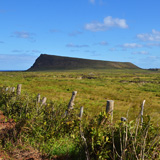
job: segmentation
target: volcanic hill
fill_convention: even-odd
[[[129,62],[115,62],[109,61],[95,60],[76,58],[64,57],[60,56],[50,55],[45,54],[41,54],[36,60],[34,64],[27,70],[30,71],[41,71],[58,70],[66,70],[83,69],[140,69],[137,66]]]

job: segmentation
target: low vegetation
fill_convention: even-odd
[[[1,84],[0,95],[0,109],[8,119],[13,119],[16,123],[15,127],[9,131],[1,132],[1,147],[11,151],[13,147],[21,147],[25,145],[29,145],[39,150],[41,154],[45,157],[52,159],[56,157],[65,157],[65,159],[140,159],[159,159],[160,145],[159,122],[159,114],[160,95],[159,90],[160,76],[159,72],[136,70],[117,70],[95,71],[87,70],[89,71],[63,72],[8,72],[0,73]],[[106,101],[110,99],[115,100],[115,105],[113,114],[114,118],[112,123],[110,115],[105,112],[106,108]],[[72,91],[78,91],[75,101],[74,109],[67,110]],[[22,91],[21,95],[17,95],[16,91],[13,91],[9,88],[15,86],[20,83],[22,84]],[[143,119],[143,123],[141,124],[140,108],[141,104],[144,99],[146,100]],[[38,93],[47,98],[47,102],[43,102],[42,98],[39,104],[36,97]],[[84,113],[82,117],[79,117],[79,112],[80,106],[84,106]],[[120,121],[121,116],[126,117],[127,121]],[[68,111],[66,116],[66,110]]]

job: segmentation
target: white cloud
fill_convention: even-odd
[[[115,27],[124,28],[122,29],[128,28],[128,26],[125,19],[113,18],[110,16],[108,16],[104,18],[103,23],[97,22],[89,23],[85,25],[85,29],[88,30],[95,32],[98,31],[104,31],[109,29],[110,28]]]
[[[66,47],[79,48],[88,47],[90,46],[85,44],[81,45],[76,45],[72,43],[70,43],[66,45]]]
[[[138,48],[142,47],[142,45],[135,43],[126,43],[120,46],[123,48]]]
[[[29,39],[33,37],[34,34],[29,32],[21,31],[17,31],[13,33],[12,37],[21,38],[25,39]]]
[[[95,0],[89,0],[90,3],[94,4],[95,2]]]
[[[145,55],[150,54],[146,51],[139,51],[137,52],[132,52],[132,54],[138,54]]]
[[[143,41],[160,41],[160,31],[156,31],[154,28],[152,31],[152,33],[145,33],[139,34],[138,33],[137,38]]]

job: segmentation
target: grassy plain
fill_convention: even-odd
[[[22,84],[22,92],[31,94],[36,95],[40,93],[42,97],[47,97],[48,101],[56,101],[60,103],[66,104],[66,108],[70,99],[72,91],[77,91],[78,93],[75,100],[75,108],[80,108],[80,106],[84,106],[84,111],[90,116],[95,115],[106,108],[106,100],[115,100],[114,116],[114,120],[120,119],[123,115],[125,117],[128,109],[130,108],[129,117],[134,118],[139,113],[141,104],[144,99],[146,100],[145,109],[144,114],[149,114],[154,124],[158,124],[160,120],[160,71],[136,70],[86,70],[64,71],[42,72],[0,72],[0,87],[4,86],[9,87],[16,87],[17,84]]]

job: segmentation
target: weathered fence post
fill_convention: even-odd
[[[17,87],[17,95],[18,97],[21,93],[21,90],[22,84],[18,84]]]
[[[110,114],[111,118],[111,124],[113,121],[113,113],[114,105],[114,101],[112,100],[107,100],[106,111],[107,114]],[[112,136],[113,150],[113,160],[115,160],[115,149],[114,136],[114,132],[112,129]]]
[[[45,105],[47,98],[45,97],[42,98],[41,106]]]
[[[15,87],[11,87],[11,92],[14,92],[15,91]]]
[[[64,118],[67,116],[68,112],[68,110],[66,110],[64,114],[64,115],[61,116]]]
[[[106,114],[107,113],[111,115],[111,124],[113,120],[113,113],[114,105],[114,101],[112,100],[107,100],[106,110]]]
[[[9,90],[10,93],[13,93],[14,92],[14,88],[13,90],[14,87],[10,87]]]
[[[37,103],[40,103],[40,94],[38,92],[37,99]]]
[[[81,120],[83,113],[83,106],[81,106],[80,109],[80,113],[79,116]]]
[[[90,157],[88,148],[87,141],[85,137],[83,132],[82,125],[81,121],[80,122],[80,134],[82,139],[84,143],[85,151],[86,156],[86,160],[90,160]],[[80,115],[79,113],[80,121],[81,119],[83,114],[83,106],[81,106],[80,109]]]
[[[144,99],[143,102],[141,106],[141,110],[140,114],[141,118],[141,127],[143,123],[143,113],[145,101]]]
[[[40,101],[41,100],[40,97],[41,97],[39,93],[38,93],[36,101],[37,113],[38,115],[39,113]]]
[[[73,109],[75,97],[76,97],[77,91],[73,91],[72,94],[72,96],[68,105],[68,109]]]
[[[9,88],[7,86],[5,89],[6,93],[7,92]]]

